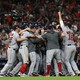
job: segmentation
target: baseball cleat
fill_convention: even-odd
[[[78,76],[80,76],[80,72],[75,74]]]
[[[59,76],[66,76],[61,73],[63,72],[59,72]]]
[[[42,75],[45,76],[50,77],[50,75],[46,73]]]
[[[0,77],[4,77],[6,75],[1,73],[0,72]]]
[[[29,75],[27,75],[24,73],[25,74],[21,74],[20,77],[25,77]]]
[[[5,75],[11,77],[15,76],[11,73],[9,73],[7,74]]]
[[[34,76],[39,76],[39,74],[34,72],[34,73],[31,74]]]

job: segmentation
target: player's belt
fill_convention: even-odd
[[[71,46],[73,44],[67,44],[67,46]]]
[[[10,44],[10,46],[12,46],[16,44],[15,42],[14,44]]]
[[[24,45],[19,45],[22,46]],[[28,47],[27,45],[26,47]]]
[[[15,49],[13,48],[13,50],[17,50]],[[11,48],[13,47],[8,47]]]

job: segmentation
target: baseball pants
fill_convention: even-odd
[[[32,72],[38,73],[39,69],[40,61],[40,54],[37,54],[36,52],[36,64],[34,68],[34,71]]]
[[[16,50],[14,50],[11,46],[10,49],[9,47],[7,51],[8,57],[8,61],[7,62],[1,71],[2,75],[3,74],[7,73],[8,70],[12,68],[13,65],[16,60]]]
[[[10,73],[14,75],[16,75],[19,71],[22,64],[22,58],[20,53],[18,53],[17,56],[18,63],[16,65]]]
[[[51,65],[51,61],[52,61],[54,54],[55,56],[55,57],[57,61],[57,62],[61,62],[60,52],[61,54],[60,49],[53,49],[51,50],[47,50],[46,57],[46,63],[47,65]]]
[[[28,65],[29,61],[29,60],[28,56],[29,58],[28,53],[28,49],[26,45],[20,45],[19,53],[20,53],[22,57],[23,63],[27,63]]]
[[[74,59],[76,51],[76,46],[74,45],[67,46],[67,44],[64,48],[64,58],[65,56],[64,61],[66,66],[69,73],[69,74],[74,75],[76,73],[78,73],[79,71],[75,62]],[[74,71],[73,72],[73,70],[74,70]],[[74,73],[74,72],[75,72],[75,73]]]
[[[29,70],[28,75],[32,75],[32,74],[34,70],[34,68],[36,64],[36,52],[30,52],[29,54],[31,62]]]

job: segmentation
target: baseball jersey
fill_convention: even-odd
[[[26,38],[32,35],[29,33],[31,32],[25,31],[21,34],[20,38],[21,37],[22,38]],[[21,42],[21,45],[28,45],[28,40],[25,40]]]
[[[17,41],[16,39],[19,38],[19,34],[17,32],[13,31],[9,34],[9,47],[18,48]]]
[[[28,47],[29,53],[32,52],[36,51],[36,44],[40,42],[42,39],[34,38],[30,38],[28,41],[29,45],[28,43]],[[35,34],[36,33],[30,32],[31,34]]]
[[[50,31],[48,32],[42,36],[43,38],[47,40],[47,41],[46,45],[48,46],[46,46],[47,50],[54,49],[59,49],[60,48],[59,43],[60,34],[58,32],[52,31]]]
[[[73,40],[73,34],[74,34],[72,30],[66,27],[65,26],[63,22],[64,21],[60,21],[60,24],[63,31],[66,35],[63,39],[63,45],[71,44],[75,44],[75,42]]]

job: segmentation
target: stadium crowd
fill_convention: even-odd
[[[7,53],[6,51],[8,47],[8,45],[9,39],[8,41],[9,36],[8,36],[11,31],[13,30],[14,26],[15,25],[19,25],[21,28],[25,26],[25,25],[29,26],[29,25],[34,23],[39,25],[35,27],[41,27],[45,29],[47,29],[47,26],[56,26],[56,28],[59,24],[58,13],[58,9],[62,10],[61,11],[64,23],[67,24],[68,22],[68,25],[72,27],[73,28],[71,28],[78,37],[77,42],[76,40],[77,51],[75,56],[75,60],[78,66],[78,67],[80,71],[80,1],[78,0],[59,0],[61,1],[57,0],[21,0],[23,1],[19,0],[4,0],[6,1],[0,0],[0,58],[7,58]]]

